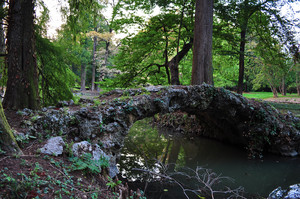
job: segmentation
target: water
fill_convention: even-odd
[[[222,143],[214,140],[203,138],[188,139],[174,134],[174,132],[160,131],[149,124],[151,120],[147,119],[136,123],[131,129],[129,134],[126,139],[120,163],[120,170],[123,176],[131,181],[142,180],[150,181],[146,172],[139,172],[134,170],[134,168],[143,169],[149,171],[158,172],[161,167],[157,164],[157,160],[166,164],[170,164],[169,170],[178,169],[183,166],[194,169],[198,166],[210,169],[214,172],[223,176],[227,176],[235,180],[234,182],[224,181],[224,185],[234,189],[240,186],[244,187],[246,192],[253,194],[257,194],[266,197],[271,191],[279,186],[285,188],[292,184],[300,183],[300,158],[282,157],[269,154],[264,155],[263,159],[259,160],[248,160],[246,151],[240,148]],[[172,196],[171,189],[167,193]],[[178,187],[174,189],[183,192]],[[173,198],[171,197],[161,197],[164,198]],[[175,195],[179,193],[172,193]],[[189,183],[189,181],[183,183]]]

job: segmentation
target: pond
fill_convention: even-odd
[[[147,198],[185,198],[182,187],[178,186],[178,183],[193,190],[202,186],[199,180],[190,177],[196,174],[189,171],[195,171],[197,167],[205,168],[200,171],[206,173],[210,169],[210,175],[205,175],[214,178],[218,178],[213,189],[219,190],[222,187],[228,186],[233,190],[242,186],[248,195],[247,198],[255,198],[259,195],[265,197],[274,189],[280,186],[284,188],[300,182],[300,158],[282,157],[266,153],[262,159],[249,160],[246,151],[240,148],[222,143],[218,141],[204,138],[186,138],[178,133],[169,130],[156,128],[151,123],[152,119],[148,119],[136,122],[132,127],[126,139],[119,165],[121,176],[129,181],[129,184],[133,189],[140,186],[141,189],[146,191]],[[190,198],[199,198],[189,190],[187,192]],[[166,176],[176,179],[176,183],[170,183]],[[185,177],[179,173],[184,171],[188,171]],[[219,176],[230,177],[232,180],[223,179]],[[147,186],[146,190],[143,186]]]

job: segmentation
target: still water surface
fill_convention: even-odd
[[[157,159],[167,164],[176,163],[176,168],[183,166],[194,169],[199,166],[211,169],[214,172],[223,176],[227,176],[234,179],[234,183],[225,184],[232,188],[236,188],[240,186],[244,187],[245,191],[252,194],[258,194],[265,197],[274,189],[280,186],[285,188],[292,184],[300,183],[300,158],[282,157],[269,154],[265,154],[262,160],[248,160],[246,151],[240,148],[209,139],[203,138],[198,138],[188,139],[178,135],[174,136],[174,132],[166,130],[159,130],[151,125],[151,119],[146,119],[135,123],[131,129],[126,139],[119,167],[123,176],[130,180],[149,180],[145,173],[134,171],[134,168],[138,168],[158,172]]]

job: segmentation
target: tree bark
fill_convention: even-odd
[[[242,94],[243,92],[243,83],[244,79],[245,61],[245,53],[246,35],[246,27],[244,27],[241,32],[240,34],[241,38],[240,44],[239,59],[239,75],[237,91],[238,94]]]
[[[37,63],[36,65],[35,48],[34,25],[34,4],[32,0],[11,0],[9,3],[8,24],[7,41],[7,48],[8,54],[7,58],[8,66],[8,75],[7,88],[3,104],[5,108],[16,109],[21,109],[25,108],[36,109],[39,107],[38,80]]]
[[[108,64],[109,50],[110,42],[111,41],[106,41],[105,47],[105,51],[104,64],[106,67]]]
[[[297,74],[296,79],[297,93],[299,97],[300,95],[300,72],[297,72],[298,76]]]
[[[172,59],[169,63],[168,61],[168,65],[170,69],[171,75],[171,85],[180,85],[179,76],[179,74],[178,63],[176,59]]]
[[[93,41],[94,42],[93,45],[92,60],[93,64],[92,62],[92,75],[91,90],[94,91],[95,89],[95,84],[96,68],[96,52],[97,42],[97,38],[98,37],[94,36]]]
[[[1,149],[5,151],[10,154],[13,153],[22,153],[15,139],[11,129],[6,119],[1,102],[0,105],[0,132],[1,130],[0,137],[0,143]]]
[[[79,90],[84,91],[86,90],[85,86],[86,80],[86,67],[83,63],[81,66],[81,89]]]
[[[281,84],[279,88],[279,90],[282,96],[286,96],[287,91],[285,81],[285,77],[283,77],[282,80]]]
[[[191,38],[191,40],[188,44],[184,44],[184,45],[181,51],[176,54],[176,56],[171,59],[168,63],[168,68],[170,68],[171,74],[171,85],[180,85],[179,75],[178,64],[189,51],[192,47],[193,40]]]
[[[167,73],[168,84],[172,84],[171,81],[172,77],[174,78],[172,74],[172,71],[171,72],[171,78],[170,78],[169,68],[169,64],[167,63],[169,63],[168,59],[169,61],[168,54],[168,45],[169,41],[168,40],[167,31],[165,27],[165,25],[163,28],[165,33],[167,34],[165,35],[166,41],[165,48],[164,52],[165,64],[166,75]],[[173,70],[171,69],[170,67],[170,70]]]
[[[5,83],[5,79],[4,78],[6,75],[5,56],[4,58],[5,54],[6,56],[5,39],[5,35],[3,25],[4,19],[1,19],[0,22],[0,56],[4,55],[4,56],[0,58],[0,84],[3,85]],[[2,86],[0,88],[0,97],[3,97],[5,90],[4,86]],[[2,12],[4,9],[4,1],[1,1],[0,5]]]
[[[212,41],[213,19],[213,0],[196,0],[195,22],[194,29],[194,41],[193,60],[192,75],[192,79],[191,84],[194,85],[205,83],[209,84],[213,84],[213,80],[212,57]]]
[[[272,85],[270,85],[273,95],[274,98],[278,98],[278,92],[276,88],[277,87],[275,87]]]

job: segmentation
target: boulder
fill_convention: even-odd
[[[296,199],[300,198],[300,184],[296,184],[289,186],[289,188],[287,189],[283,189],[280,187],[279,187],[272,191],[268,197],[268,199]]]
[[[62,138],[63,137],[57,136],[59,137],[54,137],[50,138],[47,142],[43,147],[39,149],[41,153],[46,154],[57,156],[62,154],[63,153],[63,149],[65,145],[65,143]]]

